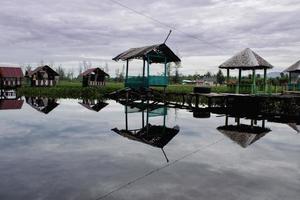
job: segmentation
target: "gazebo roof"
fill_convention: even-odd
[[[117,61],[121,60],[123,61],[131,59],[144,59],[147,55],[152,54],[157,55],[166,56],[167,60],[167,62],[179,62],[181,61],[179,57],[165,44],[163,43],[164,44],[159,44],[148,46],[140,47],[136,48],[132,48],[124,52],[113,58],[113,60]],[[165,61],[165,59],[164,58],[156,57],[151,57],[150,63],[164,63]]]
[[[249,48],[247,48],[242,51],[238,53],[219,66],[219,68],[224,69],[240,69],[244,70],[259,69],[264,69],[273,68],[273,66],[260,56]]]
[[[80,76],[85,76],[97,71],[97,70],[101,72],[104,76],[110,76],[108,74],[98,67],[96,68],[92,68],[88,69],[80,74]]]
[[[286,72],[300,72],[300,60],[298,61],[289,67],[285,70],[283,71]]]
[[[49,66],[48,65],[44,65],[44,66],[37,67],[37,68],[31,71],[28,71],[28,72],[27,76],[29,77],[34,76],[32,75],[40,71],[47,70],[52,73],[56,76],[59,76],[59,74]]]

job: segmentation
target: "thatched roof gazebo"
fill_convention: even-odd
[[[230,70],[233,69],[238,69],[239,71],[238,81],[236,89],[236,93],[240,93],[242,70],[252,70],[252,79],[251,92],[254,93],[256,92],[256,70],[264,70],[264,90],[266,93],[267,79],[267,69],[269,69],[273,68],[273,66],[260,56],[249,48],[247,48],[242,51],[238,53],[219,66],[220,69],[227,69],[227,84],[229,84]]]
[[[138,89],[139,88],[147,88],[151,86],[158,86],[165,87],[168,85],[167,70],[167,63],[173,62],[177,63],[181,61],[179,57],[164,43],[160,44],[136,48],[132,48],[124,52],[113,58],[114,61],[120,61],[118,60],[126,61],[126,70],[125,83],[125,87],[134,88]],[[129,60],[136,59],[143,60],[143,71],[142,76],[129,76]],[[164,64],[164,71],[163,76],[156,76],[150,75],[150,65],[154,63]],[[146,65],[147,62],[147,67]]]
[[[289,89],[296,89],[300,90],[300,84],[298,84],[298,78],[300,74],[300,60],[298,61],[286,69],[285,68],[284,72],[288,72],[289,74]],[[297,77],[294,79],[293,81],[293,77]]]

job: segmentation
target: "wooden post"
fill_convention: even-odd
[[[126,63],[126,71],[125,82],[125,86],[126,88],[126,84],[128,81],[128,71],[129,65],[129,61],[127,58]]]
[[[143,87],[145,84],[145,66],[146,64],[145,63],[146,61],[144,57],[143,58]]]
[[[236,90],[236,93],[239,94],[240,93],[240,89],[241,77],[241,69],[239,68],[238,82]]]
[[[266,94],[268,89],[267,86],[267,70],[265,67],[264,72],[264,91]]]
[[[227,87],[229,85],[230,73],[230,69],[228,67],[227,71],[227,75],[226,79]]]
[[[228,115],[226,115],[225,120],[225,126],[228,126]]]
[[[126,105],[125,107],[125,119],[126,131],[128,131],[128,109]]]
[[[149,83],[150,79],[149,81],[150,69],[150,57],[151,56],[147,55],[147,81],[148,79],[147,84],[147,88],[149,87]]]
[[[253,69],[252,74],[252,92],[251,90],[252,94],[254,94],[256,93],[256,76],[255,69]]]

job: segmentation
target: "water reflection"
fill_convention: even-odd
[[[20,110],[22,108],[23,104],[24,101],[21,98],[17,97],[16,91],[14,90],[1,90],[0,101],[0,110]]]
[[[163,148],[177,135],[180,129],[177,125],[172,128],[166,126],[167,107],[164,105],[160,105],[147,101],[145,102],[133,102],[129,103],[123,102],[125,109],[125,129],[114,128],[111,130],[118,134],[131,140],[137,141],[161,149],[168,163],[169,160]],[[129,128],[130,124],[129,113],[141,113],[142,122],[139,128],[131,129]],[[151,124],[149,119],[153,117],[162,117],[161,125],[155,124]],[[136,121],[131,122],[136,124]]]
[[[26,101],[26,103],[30,105],[31,107],[40,112],[46,114],[48,114],[56,108],[59,104],[57,103],[57,99],[55,99],[44,97],[25,97]]]
[[[82,102],[78,102],[79,104],[88,109],[92,111],[98,112],[108,105],[109,104],[103,101],[104,100],[90,99],[84,99],[82,100],[80,101]]]

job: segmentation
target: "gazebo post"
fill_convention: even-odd
[[[238,94],[240,93],[240,89],[241,77],[241,72],[242,74],[241,70],[242,71],[240,67],[239,69],[238,82],[236,92]]]
[[[164,69],[164,83],[165,81],[164,90],[164,95],[166,91],[166,87],[167,83],[166,84],[167,76],[167,58],[165,55]]]
[[[229,85],[230,71],[229,67],[227,70],[227,75],[226,79],[227,87]]]
[[[264,92],[267,93],[267,70],[268,69],[264,68]]]
[[[128,71],[129,65],[129,61],[127,58],[126,63],[126,71],[125,82],[125,86],[128,81]]]
[[[146,63],[144,56],[143,58],[143,85],[145,85],[145,61]]]
[[[148,53],[147,58],[147,89],[149,87],[149,83],[150,79],[149,74],[150,76],[150,58]]]
[[[255,69],[253,69],[252,72],[252,94],[255,94],[256,92],[256,76]]]

